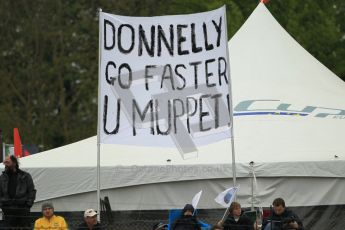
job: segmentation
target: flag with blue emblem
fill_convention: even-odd
[[[225,190],[219,194],[218,195],[215,199],[215,201],[221,205],[227,209],[234,200],[236,196],[237,190],[240,188],[238,187],[232,187]]]

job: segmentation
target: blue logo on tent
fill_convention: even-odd
[[[233,196],[232,191],[228,191],[224,197],[224,201],[227,205],[231,200],[232,196]]]

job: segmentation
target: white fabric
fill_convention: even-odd
[[[102,189],[101,197],[108,196],[113,210],[155,210],[178,209],[190,202],[190,197],[194,196],[195,188],[199,188],[203,190],[203,196],[198,205],[198,209],[214,209],[222,207],[213,200],[231,182],[231,178],[215,178],[211,179],[186,181],[175,181],[167,183],[149,183],[131,186],[122,186],[114,188]],[[273,199],[277,197],[283,197],[287,205],[292,206],[308,206],[331,205],[344,204],[345,198],[344,188],[345,182],[345,178],[315,178],[293,177],[271,177],[257,178],[262,188],[258,197],[263,207],[269,207],[272,203]],[[97,202],[95,189],[91,191],[65,196],[54,193],[55,197],[50,199],[54,204],[55,211],[82,211],[88,208],[97,208]],[[237,200],[244,207],[251,207],[251,178],[240,177],[237,182],[242,185],[237,195]],[[33,210],[40,211],[42,201],[35,203]],[[42,189],[47,187],[40,187],[38,192],[42,193]],[[70,177],[72,174],[65,174]]]
[[[234,200],[236,196],[237,190],[238,192],[238,187],[232,187],[225,190],[218,194],[218,195],[215,199],[216,202],[222,206],[226,208],[228,208]]]
[[[101,111],[100,122],[100,142],[107,144],[124,144],[138,146],[155,146],[181,148],[183,152],[196,151],[197,145],[204,145],[227,138],[229,138],[229,126],[230,118],[228,110],[227,101],[229,75],[226,26],[225,7],[207,12],[185,15],[149,17],[131,17],[115,15],[104,13],[100,14],[101,53],[100,60],[100,76],[101,96],[98,103]],[[153,51],[151,55],[140,44],[140,27],[151,45],[151,30],[153,38]],[[172,39],[172,55],[163,43],[160,56],[158,52],[160,42],[158,30],[164,33],[168,42]],[[142,112],[152,99],[154,107],[146,113],[145,121],[141,122],[138,112],[133,105],[137,105]],[[207,125],[207,120],[220,120],[222,130],[213,123]],[[129,66],[132,78],[128,77],[129,72],[126,67],[122,69],[122,75],[118,74],[123,63]],[[166,135],[157,135],[157,125],[162,131],[169,130]],[[119,50],[120,43],[130,51],[124,53]],[[189,64],[199,62],[196,72],[194,65]],[[194,47],[199,47],[200,51],[192,51]],[[178,50],[182,50],[187,54],[179,54]],[[121,100],[121,106],[117,106],[117,100]],[[183,68],[175,69],[179,65],[183,65]],[[111,76],[114,80],[112,84],[109,79]],[[215,95],[219,95],[216,100],[212,99]],[[105,97],[109,99],[105,105]],[[117,129],[116,134],[110,132]],[[170,102],[172,107],[167,107]],[[220,74],[226,72],[226,76]],[[218,110],[214,110],[217,104]],[[171,27],[172,35],[169,31]]]
[[[202,190],[200,191],[196,194],[195,195],[192,200],[192,205],[194,208],[196,212],[197,206],[198,204],[202,194]]]
[[[241,189],[238,193],[239,202],[244,206],[251,206],[251,170],[249,163],[253,161],[258,185],[257,198],[263,206],[269,206],[275,197],[284,197],[288,206],[303,206],[345,204],[345,161],[345,122],[344,115],[324,115],[328,113],[341,114],[345,108],[345,84],[294,41],[275,20],[263,4],[259,5],[229,43],[235,117],[234,122],[234,132],[236,156],[236,172]],[[182,159],[177,149],[169,148],[157,148],[122,145],[101,145],[101,178],[102,196],[108,195],[112,206],[116,210],[142,210],[179,208],[190,201],[185,197],[193,197],[195,190],[203,189],[203,197],[200,201],[199,208],[220,208],[212,199],[232,183],[231,152],[230,139],[200,148],[198,157],[186,160]],[[21,167],[27,169],[33,176],[37,189],[37,210],[41,201],[49,199],[53,201],[56,210],[83,210],[96,207],[96,164],[96,136],[81,141],[21,159]],[[287,109],[307,115],[281,115]],[[256,100],[247,107],[243,106],[248,100]],[[272,114],[260,115],[259,112],[272,112]]]
[[[229,42],[234,105],[234,115],[243,113],[239,105],[242,101],[251,100],[256,101],[248,108],[249,112],[269,112],[280,113],[289,110],[296,112],[310,109],[306,116],[271,115],[243,116],[236,116],[234,127],[237,157],[241,162],[244,155],[248,161],[261,162],[275,162],[331,160],[345,160],[345,145],[342,140],[345,133],[345,83],[341,80],[307,52],[281,27],[269,12],[264,5],[260,4],[245,23]],[[329,115],[323,118],[321,113],[338,114],[343,115]],[[284,110],[284,104],[292,105]],[[335,159],[336,154],[339,158]]]

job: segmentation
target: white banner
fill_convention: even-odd
[[[99,100],[100,112],[100,143],[170,147],[176,146],[182,152],[196,151],[198,145],[211,143],[229,137],[230,115],[229,83],[230,83],[226,27],[225,6],[216,10],[199,14],[154,17],[131,17],[121,16],[104,13],[100,13],[101,39],[100,74],[99,78],[101,91]]]

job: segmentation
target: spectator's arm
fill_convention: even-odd
[[[2,199],[3,195],[2,188],[1,187],[3,186],[0,186],[0,208],[2,208],[3,204],[2,203]]]
[[[65,220],[66,219],[62,219],[61,228],[61,230],[68,230],[68,225]]]
[[[29,207],[33,207],[32,206],[36,197],[36,192],[32,177],[31,176],[30,174],[27,174],[28,177],[27,182],[27,187],[28,199],[27,199],[26,203]]]
[[[34,224],[34,229],[32,230],[40,230],[39,227],[39,219],[37,219]]]
[[[264,218],[266,219],[263,219],[262,225],[262,229],[264,229],[268,223],[268,219]]]
[[[294,224],[293,228],[294,227],[299,230],[304,230],[303,224],[299,217],[295,214],[293,216],[294,220],[295,218]]]
[[[223,227],[224,221],[220,220],[222,221],[218,221],[217,224],[218,225]]]
[[[301,220],[298,220],[297,222],[298,226],[298,230],[304,230],[304,228]]]

